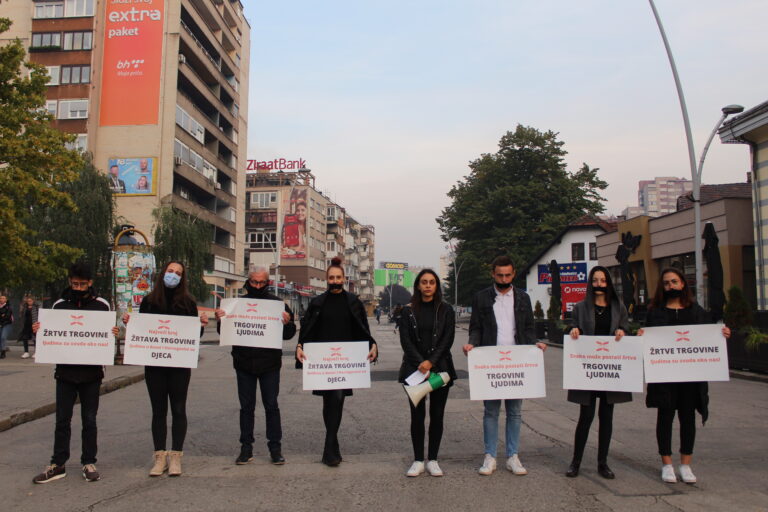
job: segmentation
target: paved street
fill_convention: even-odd
[[[375,367],[373,389],[359,390],[347,401],[340,435],[343,464],[335,469],[320,464],[323,434],[321,399],[301,390],[301,372],[294,370],[291,356],[284,357],[281,398],[286,466],[268,464],[261,406],[257,404],[257,459],[248,466],[233,465],[238,451],[238,408],[234,375],[228,350],[211,344],[202,347],[200,368],[193,371],[188,403],[189,426],[184,459],[184,475],[179,478],[148,478],[152,450],[149,401],[143,381],[102,396],[99,414],[99,463],[102,481],[87,484],[79,474],[79,410],[73,423],[72,457],[67,478],[44,485],[32,485],[31,479],[48,461],[52,448],[54,419],[52,415],[0,432],[0,491],[4,510],[175,510],[454,510],[715,511],[732,510],[747,511],[768,510],[768,473],[763,462],[768,446],[765,434],[768,417],[768,384],[743,380],[711,385],[711,417],[706,427],[698,429],[693,468],[700,480],[696,486],[662,484],[654,434],[655,410],[646,409],[642,397],[616,407],[610,463],[618,478],[607,482],[595,472],[597,420],[590,438],[580,477],[571,480],[562,476],[569,462],[578,406],[567,402],[561,386],[561,350],[552,347],[546,352],[548,398],[525,401],[520,456],[530,475],[518,478],[502,468],[488,478],[475,473],[482,459],[482,403],[469,401],[466,372],[450,392],[440,462],[447,476],[409,479],[403,475],[411,461],[407,399],[395,378],[401,355],[399,343],[388,325],[375,326],[375,336],[380,343],[381,363]],[[27,389],[17,378],[23,371],[34,372],[37,392],[43,397],[28,397],[32,401],[52,401],[54,387],[51,370],[44,376],[18,359],[0,361],[0,411]],[[466,370],[466,360],[458,348],[466,341],[466,331],[459,328],[454,350],[458,370]],[[118,376],[118,370],[109,368],[107,378]]]

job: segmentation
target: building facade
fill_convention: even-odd
[[[684,178],[668,177],[657,177],[653,180],[643,180],[638,183],[638,206],[631,206],[625,209],[622,214],[626,220],[637,216],[644,215],[655,217],[675,212],[676,210],[676,202],[678,197],[692,191],[692,182]]]

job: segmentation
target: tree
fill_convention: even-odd
[[[390,291],[392,295],[391,305],[393,309],[397,304],[404,305],[410,302],[411,298],[411,293],[403,286],[396,284],[392,284],[386,286],[379,296],[379,305],[385,309],[389,309],[390,303]]]
[[[154,232],[154,254],[158,267],[164,265],[171,261],[181,261],[185,266],[190,291],[198,300],[203,301],[209,296],[209,289],[203,278],[204,270],[212,268],[212,262],[213,256],[210,252],[210,245],[213,238],[213,227],[206,222],[170,206],[165,206],[152,211],[156,221]]]
[[[507,132],[500,140],[498,153],[485,154],[469,164],[470,173],[447,193],[453,202],[436,218],[444,240],[460,240],[456,247],[457,259],[465,261],[460,274],[459,303],[470,303],[472,294],[490,282],[490,261],[499,254],[508,254],[519,271],[571,221],[586,214],[597,214],[604,211],[600,191],[607,187],[607,183],[599,179],[596,169],[584,164],[576,172],[568,172],[563,159],[566,154],[555,132],[542,132],[534,128],[518,125],[514,132]],[[449,289],[453,289],[451,272]]]
[[[50,282],[65,275],[67,266],[82,255],[82,251],[65,243],[38,236],[39,227],[28,221],[36,208],[59,208],[75,212],[77,208],[67,192],[61,188],[76,179],[83,164],[79,151],[66,149],[65,144],[74,140],[74,136],[62,133],[50,126],[51,116],[45,109],[47,74],[43,66],[24,61],[26,53],[19,39],[0,47],[0,191],[0,248],[0,283],[9,287],[20,287],[32,283]],[[0,33],[6,32],[11,24],[10,20],[0,17]]]

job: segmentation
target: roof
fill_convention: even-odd
[[[743,183],[718,184],[714,185],[702,185],[700,192],[700,201],[702,205],[722,199],[731,198],[752,198],[752,184],[748,182]],[[688,193],[677,198],[677,211],[693,208],[692,193]]]
[[[565,234],[572,230],[590,228],[598,228],[606,232],[616,231],[618,228],[618,220],[600,218],[593,215],[587,214],[571,222],[541,251],[522,269],[521,276],[526,275],[535,263],[539,260],[555,245],[560,243]]]
[[[743,135],[761,126],[765,125],[768,120],[768,100],[728,120],[719,128],[718,132],[722,143],[740,143],[747,142],[743,139]]]

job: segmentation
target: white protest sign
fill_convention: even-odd
[[[114,365],[115,339],[111,331],[116,319],[113,311],[59,310],[42,309],[38,312],[40,325],[36,338],[37,342],[35,357],[35,363],[102,365]]]
[[[200,322],[197,316],[188,316],[134,313],[131,317],[126,329],[124,364],[167,367],[197,368],[198,364],[200,333]]]
[[[303,344],[303,350],[307,358],[303,363],[303,390],[322,390],[364,388],[370,388],[370,364],[367,358],[369,351],[369,342],[312,342]]]
[[[515,346],[499,346],[475,347],[468,354],[468,363],[471,400],[487,400],[533,398],[544,397],[546,393],[543,351],[534,345],[517,345]]]
[[[644,364],[646,383],[668,382],[723,381],[729,381],[728,359],[726,341],[721,331],[723,326],[716,324],[646,327],[642,338],[644,346]]]
[[[221,319],[221,326],[220,345],[230,345],[282,349],[282,337],[283,331],[282,314],[285,310],[285,305],[282,301],[259,299],[240,298],[236,299],[222,299],[220,308],[225,311],[226,316]]]
[[[643,344],[641,338],[625,336],[619,341],[615,341],[615,336],[581,336],[576,340],[566,336],[564,341],[563,360],[563,388],[577,390],[643,392]]]

